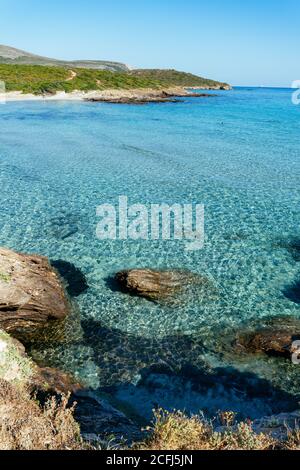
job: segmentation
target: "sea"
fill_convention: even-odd
[[[64,334],[58,332],[47,340],[27,345],[30,355],[40,364],[56,367],[71,373],[95,395],[107,397],[134,419],[149,422],[153,409],[182,410],[189,414],[202,413],[212,418],[220,411],[235,411],[240,417],[253,419],[279,412],[296,410],[300,399],[300,366],[285,358],[242,352],[235,341],[239,335],[288,318],[299,319],[300,308],[300,107],[292,103],[292,89],[237,87],[229,91],[210,91],[211,97],[182,98],[176,103],[153,103],[141,106],[135,105],[62,101],[12,102],[0,105],[0,223],[0,244],[17,251],[47,256],[62,276],[73,306],[73,313],[66,322]],[[204,206],[205,222],[204,245],[196,250],[187,250],[185,240],[169,239],[98,239],[99,205],[118,206],[120,196],[126,196],[129,204],[180,204],[200,204]],[[155,302],[121,292],[113,277],[118,271],[132,268],[175,269],[191,271],[206,280],[201,288],[190,288],[175,302]]]

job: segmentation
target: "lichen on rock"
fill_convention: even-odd
[[[12,338],[6,333],[0,330],[0,379],[21,387],[26,386],[31,380],[35,371],[35,366],[29,357],[26,356],[24,347],[20,342]]]

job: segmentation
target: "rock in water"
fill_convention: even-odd
[[[66,317],[70,311],[70,305],[58,276],[51,267],[46,257],[22,254],[4,248],[0,248],[0,327],[10,333],[22,333],[43,327],[51,320],[60,320]]]
[[[188,288],[189,285],[197,283],[209,282],[208,280],[190,272],[177,270],[167,271],[158,271],[150,269],[133,269],[131,270],[122,271],[116,274],[116,279],[124,292],[127,292],[133,295],[144,297],[154,301],[164,300],[173,296],[179,293],[184,289]]]
[[[55,368],[45,367],[36,367],[36,374],[32,377],[30,385],[34,391],[43,391],[54,394],[61,394],[76,393],[85,387],[81,384],[75,380],[71,375],[60,370]]]

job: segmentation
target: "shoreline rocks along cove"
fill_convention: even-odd
[[[32,330],[38,334],[39,330],[56,321],[62,321],[70,314],[72,306],[65,291],[58,273],[51,266],[47,258],[40,256],[23,254],[4,248],[0,249],[0,378],[9,382],[22,381],[28,382],[33,390],[48,394],[72,393],[72,402],[78,401],[79,405],[75,415],[83,427],[83,434],[94,439],[101,433],[107,434],[112,427],[114,434],[129,432],[127,437],[139,435],[138,426],[123,414],[104,400],[100,399],[66,373],[49,367],[40,367],[27,356],[24,346],[17,339],[11,338],[10,334],[18,339],[23,333],[31,335]],[[207,279],[199,275],[181,270],[165,271],[158,271],[151,269],[133,269],[116,273],[116,279],[120,287],[124,292],[153,300],[163,300],[176,295],[191,284],[196,285],[206,283]],[[236,348],[248,353],[263,353],[287,357],[292,352],[291,341],[300,336],[300,321],[288,318],[275,319],[265,328],[241,331],[237,337]],[[296,426],[300,423],[299,413],[279,415],[280,433],[283,428],[283,420],[294,421]],[[265,428],[271,419],[266,419],[254,423],[258,430]],[[93,423],[94,409],[97,417]],[[274,427],[269,431],[274,433]]]

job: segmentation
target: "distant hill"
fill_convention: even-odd
[[[8,46],[0,45],[0,64],[23,65],[38,65],[49,66],[72,67],[77,67],[101,70],[120,71],[129,71],[129,67],[121,63],[109,61],[87,60],[65,61],[40,56],[18,49]]]

